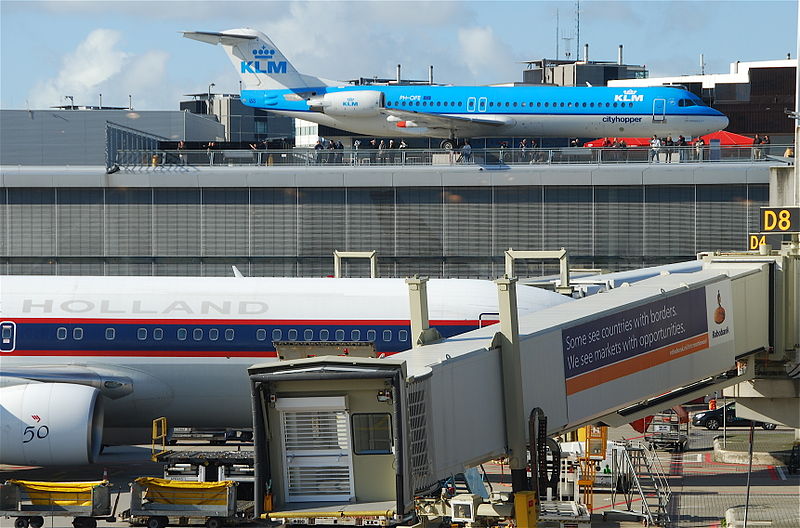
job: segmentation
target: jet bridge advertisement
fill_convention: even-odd
[[[562,330],[563,356],[567,397],[614,380],[690,355],[721,343],[733,340],[733,323],[730,281],[726,281],[667,297]]]

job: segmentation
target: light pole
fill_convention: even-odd
[[[207,111],[207,115],[212,113],[211,104],[211,90],[215,85],[215,83],[210,83],[208,87]]]

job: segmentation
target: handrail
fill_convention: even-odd
[[[191,150],[138,149],[117,151],[114,164],[121,169],[193,166],[258,166],[269,167],[282,166],[353,167],[370,168],[388,166],[442,166],[465,165],[492,166],[588,164],[592,165],[749,162],[791,163],[793,158],[783,156],[791,145],[745,146],[706,146],[700,147],[690,146],[684,147],[670,146],[655,149],[645,146],[623,148],[573,147],[523,149],[499,148],[472,149],[468,152],[461,150],[421,149],[326,149],[298,148],[282,150],[201,149]]]

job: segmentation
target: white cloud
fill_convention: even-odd
[[[491,27],[472,27],[458,29],[459,52],[458,57],[461,63],[468,68],[474,78],[481,79],[488,70],[507,77],[503,81],[516,79],[519,75],[519,66],[513,63],[514,59],[510,48],[500,39],[495,36],[494,31]]]
[[[73,96],[76,105],[96,105],[99,101],[99,94],[103,94],[103,104],[109,106],[127,106],[128,95],[132,95],[135,106],[139,108],[154,108],[163,107],[166,99],[168,107],[174,106],[174,92],[164,85],[169,54],[163,51],[153,50],[140,54],[130,54],[118,48],[124,37],[119,31],[104,29],[95,29],[72,51],[62,57],[61,66],[56,75],[35,85],[29,94],[29,99],[33,108],[43,108],[66,103],[65,96]]]
[[[121,38],[120,32],[104,29],[96,29],[89,34],[73,52],[66,54],[63,58],[61,68],[55,78],[48,79],[35,86],[29,98],[34,107],[45,107],[64,103],[63,95],[74,96],[76,104],[89,104],[89,100],[96,100],[98,87],[104,82],[120,72],[128,55],[114,48]]]

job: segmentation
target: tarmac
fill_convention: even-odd
[[[714,453],[714,440],[721,432],[690,427],[687,450],[679,453],[659,452],[659,458],[672,491],[672,499],[668,508],[673,528],[720,528],[725,525],[726,512],[735,507],[741,513],[747,501],[747,464],[716,461]],[[162,465],[149,461],[149,446],[121,446],[106,449],[98,464],[86,466],[50,468],[18,468],[0,467],[0,479],[17,478],[33,480],[100,480],[105,473],[119,495],[120,511],[127,508],[129,497],[129,483],[137,476],[162,476]],[[750,479],[749,513],[752,526],[770,526],[776,528],[800,528],[800,474],[789,474],[783,465],[754,463]],[[592,528],[627,528],[640,527],[642,523],[632,517],[611,516],[606,520],[601,519],[603,512],[624,508],[624,504],[611,504],[610,493],[595,493]],[[768,449],[784,444],[787,437],[793,438],[793,431],[780,428],[774,431],[756,430],[754,447]],[[484,464],[495,491],[511,490],[510,477],[507,465]],[[735,452],[746,445],[747,430],[738,429],[726,435],[726,451]],[[610,440],[630,439],[641,436],[628,426],[609,430]],[[53,528],[71,528],[71,518],[47,517],[43,526]],[[218,448],[182,442],[176,449],[236,449],[235,445]],[[99,528],[119,528],[131,526],[118,518],[113,522],[100,521]],[[0,528],[13,527],[13,519],[0,517]],[[251,446],[243,445],[239,449],[248,450]]]

